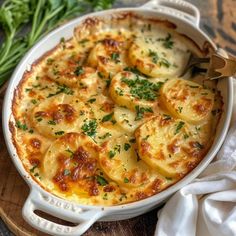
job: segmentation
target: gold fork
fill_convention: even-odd
[[[199,64],[206,63],[208,64],[207,68],[198,68],[201,72],[205,72],[206,74],[206,79],[212,80],[214,79],[218,79],[227,77],[234,76],[236,75],[236,58],[231,56],[227,56],[230,58],[226,58],[226,56],[224,56],[217,52],[215,52],[210,57],[202,58],[195,57],[192,53],[187,64],[182,72],[180,76],[181,77],[186,74],[188,70],[194,67]]]

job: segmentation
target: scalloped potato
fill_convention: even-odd
[[[71,39],[63,40],[53,49],[45,54],[33,64],[30,71],[26,71],[14,94],[13,107],[13,115],[15,122],[10,123],[13,141],[24,167],[38,184],[47,191],[61,198],[81,204],[108,206],[118,205],[141,200],[158,193],[174,184],[194,169],[207,153],[214,139],[216,129],[223,110],[222,98],[215,82],[204,82],[204,75],[192,76],[190,72],[185,78],[178,78],[191,53],[203,57],[207,55],[208,51],[197,47],[191,40],[175,31],[173,24],[167,21],[144,19],[130,13],[109,20],[87,19],[74,30],[74,35]]]
[[[185,120],[192,123],[198,123],[203,120],[207,120],[211,114],[212,109],[214,104],[214,93],[210,90],[205,88],[201,85],[194,82],[181,79],[173,79],[165,83],[161,89],[161,98],[163,103],[170,113],[177,117]]]
[[[153,77],[164,77],[177,76],[181,74],[182,68],[187,64],[188,58],[190,54],[188,50],[178,37],[174,37],[169,33],[165,33],[167,34],[156,35],[160,37],[154,38],[149,35],[138,35],[133,42],[129,50],[129,57],[131,64],[139,69],[143,74]]]
[[[195,132],[195,128],[183,120],[173,118],[169,116],[159,115],[143,124],[135,131],[135,135],[138,147],[139,157],[155,170],[167,177],[172,177],[176,178],[187,173],[201,160],[200,158],[206,151],[209,145],[209,141],[211,138],[211,129],[207,126],[199,126]]]

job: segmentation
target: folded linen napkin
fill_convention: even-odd
[[[204,170],[200,176],[191,183],[181,189],[172,196],[158,214],[158,219],[155,236],[236,236],[236,98],[235,96],[234,103],[235,101],[231,128],[224,143],[217,155],[216,159]],[[233,86],[236,92],[236,82]]]

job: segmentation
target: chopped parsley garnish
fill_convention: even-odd
[[[149,113],[153,113],[153,111],[151,107],[143,107],[135,106],[136,114],[135,121],[140,120],[142,119],[145,112]]]
[[[83,130],[84,134],[88,135],[86,136],[94,137],[96,135],[97,131],[96,132],[97,127],[97,123],[95,119],[91,119],[93,120],[90,120],[84,123],[82,127],[80,128]]]
[[[125,177],[124,179],[124,183],[129,183],[129,179]]]
[[[183,138],[184,136],[184,140],[185,139],[189,138],[189,135],[188,134],[184,134]]]
[[[99,136],[99,139],[104,139],[108,137],[109,137],[113,136],[109,133],[104,134],[103,136]]]
[[[16,121],[16,125],[14,125],[18,128],[24,130],[22,131],[26,131],[28,129],[27,125],[20,122],[21,121]]]
[[[168,49],[172,49],[173,47],[174,42],[172,40],[171,35],[169,32],[167,36],[164,40],[163,38],[163,46]]]
[[[39,173],[35,173],[34,176],[39,178],[40,179],[41,179],[41,175],[40,177]]]
[[[64,150],[69,153],[72,158],[74,156],[74,152],[68,148],[69,149]]]
[[[170,177],[165,177],[167,181],[172,181],[172,178]]]
[[[48,124],[52,125],[56,125],[56,122],[54,120],[50,120],[49,119]]]
[[[108,194],[106,192],[103,197],[103,200],[108,200]]]
[[[143,140],[149,140],[147,139],[151,136],[149,135],[147,135],[144,139],[143,137]]]
[[[55,132],[55,135],[62,135],[66,132],[62,131],[59,131]]]
[[[37,121],[40,122],[43,120],[41,117],[36,118]]]
[[[114,149],[115,150],[110,150],[108,154],[110,159],[114,157],[118,151],[119,154],[120,152],[121,146],[117,144]]]
[[[108,181],[103,177],[99,175],[97,175],[96,178],[98,184],[102,186],[104,186],[108,184]]]
[[[149,49],[149,53],[148,56],[151,57],[153,63],[157,64],[158,62],[160,66],[164,66],[168,68],[169,68],[171,64],[170,63],[169,61],[162,57],[160,58],[156,52]]]
[[[104,82],[106,82],[106,87],[109,88],[111,81],[111,79],[108,79]]]
[[[116,94],[120,95],[118,96],[123,96],[124,95],[124,91],[122,89],[118,88],[115,90]]]
[[[179,134],[179,132],[182,128],[184,126],[185,122],[181,121],[177,124],[176,129],[174,134],[176,135],[178,132]]]
[[[157,97],[157,93],[163,84],[163,82],[161,82],[153,83],[146,79],[141,79],[137,74],[136,79],[134,79],[122,78],[121,81],[126,84],[130,87],[130,92],[132,96],[137,98],[142,99],[149,101],[154,101]]]
[[[124,150],[127,151],[130,149],[131,145],[129,143],[125,143],[124,146]]]
[[[152,62],[156,64],[158,62],[159,58],[158,54],[154,51],[153,52],[150,48],[149,50],[149,52],[148,56],[152,58]]]
[[[36,104],[37,102],[37,100],[36,99],[32,99],[31,102],[31,103]]]
[[[96,98],[92,98],[90,99],[86,102],[93,103],[96,101]]]
[[[105,77],[100,71],[97,73],[98,75],[101,79]]]
[[[119,57],[120,59],[120,54],[118,53],[113,53],[111,54],[111,58],[115,63],[119,63],[120,61]]]
[[[34,132],[33,129],[30,129],[29,132],[30,133],[32,134]]]
[[[200,150],[204,148],[204,145],[203,145],[198,142],[194,142],[193,146],[196,148]]]
[[[31,173],[34,173],[35,170],[38,166],[38,164],[37,164],[33,165],[33,166],[30,170]]]
[[[65,85],[58,85],[57,90],[54,94],[51,94],[51,93],[46,97],[48,98],[56,95],[62,93],[64,93],[68,95],[73,95],[74,93],[74,91]]]
[[[89,39],[85,39],[87,38],[80,40],[79,43],[81,44],[85,44],[83,43],[89,42]]]
[[[171,66],[170,62],[164,58],[161,58],[159,62],[160,67],[161,66],[164,66],[168,68]]]
[[[122,193],[120,199],[119,197],[119,201],[123,201],[123,199],[127,199],[127,197],[125,193]]]
[[[84,73],[84,71],[82,67],[80,66],[79,66],[75,69],[74,73],[77,77],[78,76]]]
[[[109,158],[113,158],[116,154],[116,152],[111,150],[110,152],[109,150]]]
[[[114,113],[113,112],[109,114],[104,116],[102,119],[102,122],[106,122],[112,119],[112,117]]]
[[[181,113],[183,108],[184,107],[178,107],[178,112]]]
[[[37,85],[32,85],[33,88],[36,88],[41,87],[41,84],[35,84]]]
[[[48,58],[46,62],[47,65],[52,65],[52,64],[54,61],[54,59],[50,58]]]
[[[71,173],[71,171],[67,169],[66,168],[63,172],[63,175],[66,176],[70,175]]]

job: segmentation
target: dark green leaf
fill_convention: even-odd
[[[125,143],[124,146],[124,150],[127,151],[128,151],[131,146],[129,143]]]
[[[82,67],[80,66],[78,66],[74,72],[75,75],[78,76],[84,73],[84,71]]]
[[[91,137],[95,137],[96,133],[97,133],[96,128],[97,130],[97,123],[95,119],[91,120],[90,120],[86,122],[85,122],[81,128],[85,134]]]
[[[104,177],[98,175],[97,174],[96,179],[99,185],[104,186],[105,186],[109,183],[108,182]]]
[[[111,120],[113,116],[114,113],[113,112],[109,114],[104,116],[102,119],[102,122],[106,122]]]
[[[62,131],[59,131],[55,132],[55,135],[59,135],[59,136],[64,134],[66,132]]]
[[[116,152],[111,150],[110,152],[109,150],[109,158],[113,158],[116,154]]]
[[[28,129],[27,125],[20,122],[21,121],[16,121],[16,127],[23,130],[24,131],[26,131]]]
[[[179,132],[182,128],[184,126],[185,122],[181,121],[177,124],[176,129],[174,134],[176,135],[178,132],[179,134]]]
[[[124,183],[129,183],[129,179],[125,177],[124,179]]]

